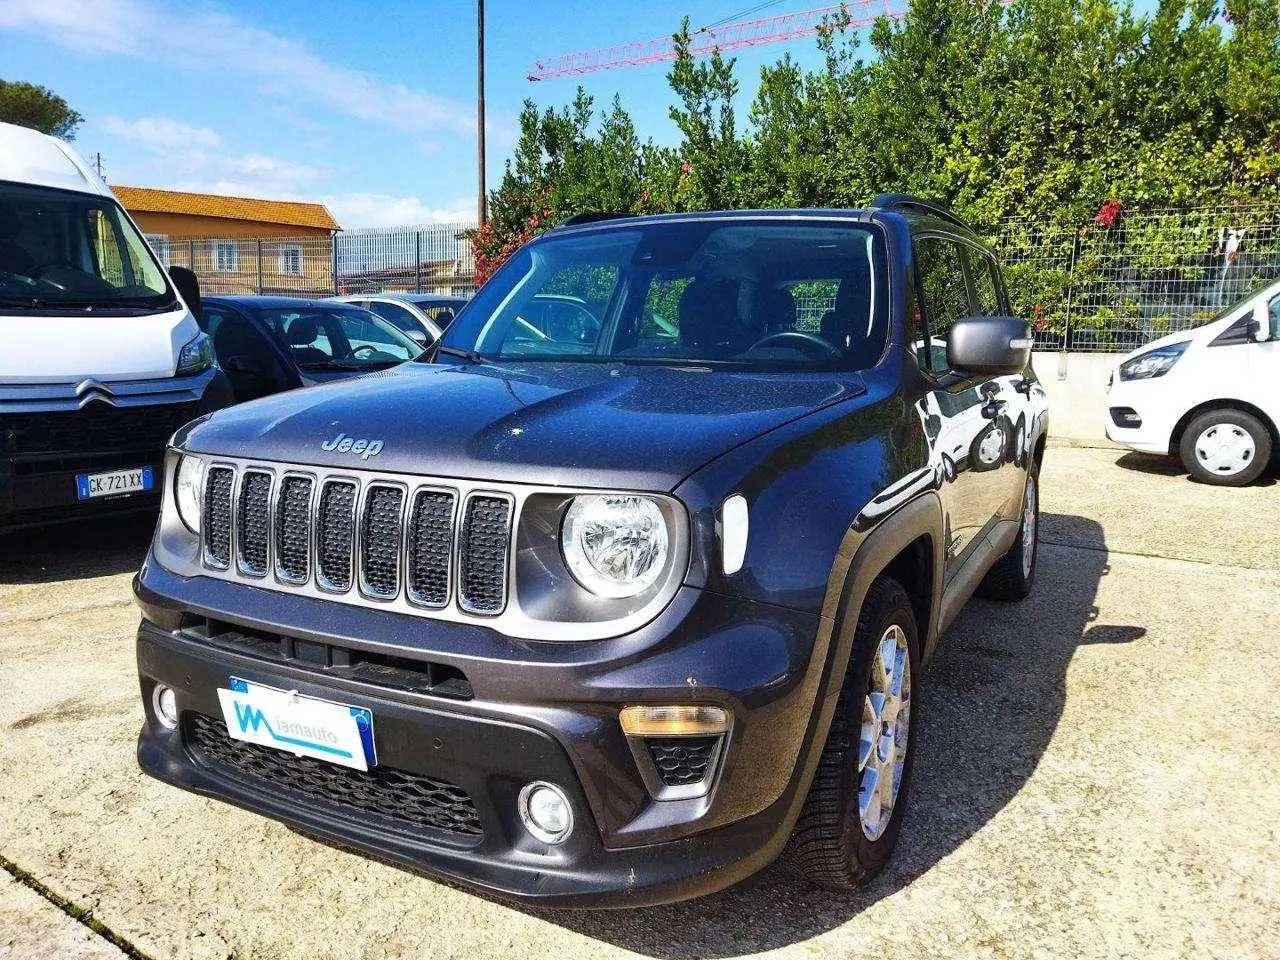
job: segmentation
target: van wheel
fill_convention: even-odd
[[[1269,431],[1255,416],[1241,410],[1222,408],[1201,413],[1189,423],[1183,433],[1180,444],[1181,460],[1193,478],[1202,483],[1226,486],[1241,486],[1249,484],[1259,477],[1271,459],[1272,445]]]
[[[807,881],[830,888],[848,890],[864,884],[884,866],[896,842],[908,793],[918,714],[912,705],[919,681],[919,637],[913,609],[906,593],[895,580],[882,576],[872,584],[860,613],[854,638],[852,659],[842,687],[815,776],[785,855]]]
[[[1009,549],[986,574],[977,591],[980,596],[990,599],[1009,602],[1020,600],[1028,596],[1033,588],[1038,551],[1039,508],[1038,475],[1035,464],[1031,463],[1027,471],[1022,519],[1017,538]]]

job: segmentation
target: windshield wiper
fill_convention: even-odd
[[[441,345],[437,347],[437,354],[443,354],[460,358],[478,365],[488,363],[489,360],[474,350],[464,350],[448,346]]]

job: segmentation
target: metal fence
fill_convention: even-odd
[[[321,297],[342,293],[394,292],[434,292],[468,296],[474,289],[474,256],[464,234],[472,225],[460,223],[345,231],[331,236],[282,238],[216,238],[183,240],[148,237],[164,264],[188,267],[198,275],[203,292],[226,294],[268,294]]]
[[[1126,352],[1159,337],[1200,324],[1264,284],[1280,277],[1280,207],[1165,210],[1126,214],[1120,213],[1077,227],[1011,219],[1000,229],[998,243],[1014,311],[1032,321],[1038,348],[1087,352]]]
[[[1014,219],[1005,222],[996,234],[1013,309],[1032,321],[1038,349],[1123,353],[1160,336],[1196,325],[1267,282],[1280,277],[1280,207],[1221,207],[1124,213],[1078,226]],[[474,256],[464,234],[472,224],[453,223],[341,232],[332,237],[153,241],[165,262],[193,268],[207,293],[274,293],[307,296],[377,292],[436,292],[465,296],[474,290]],[[797,300],[801,315],[816,321],[832,304],[824,291],[806,290]]]

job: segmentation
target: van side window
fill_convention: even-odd
[[[1280,295],[1270,300],[1268,314],[1269,318],[1270,332],[1270,339],[1275,340],[1280,340]]]
[[[949,371],[946,355],[946,337],[955,322],[970,313],[970,304],[959,250],[955,242],[945,238],[928,236],[915,239],[914,245],[918,291],[923,307],[927,350],[922,343],[917,349],[917,358],[921,365],[938,375]]]

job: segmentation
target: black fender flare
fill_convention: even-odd
[[[945,547],[942,506],[936,491],[930,490],[913,497],[868,531],[856,519],[843,538],[830,574],[815,651],[825,656],[823,671],[795,777],[786,821],[788,833],[798,818],[816,771],[851,657],[854,638],[860,612],[872,583],[901,551],[922,536],[929,536],[933,543],[933,581],[929,623],[919,625],[925,659],[936,646],[942,593]]]

